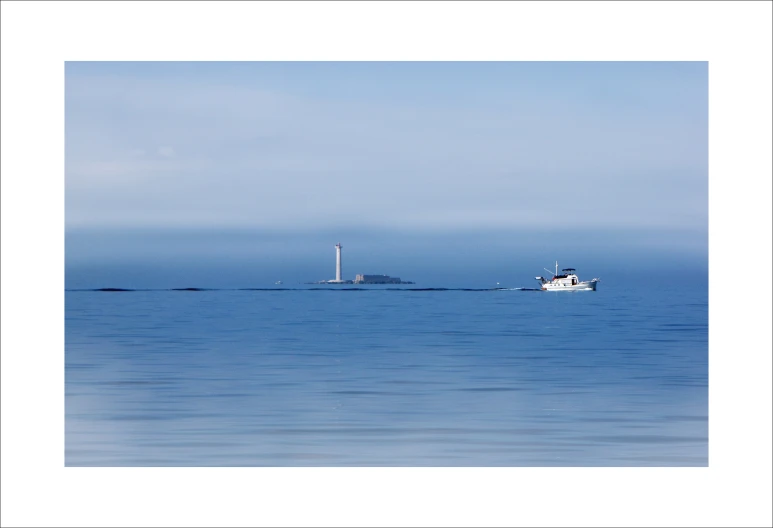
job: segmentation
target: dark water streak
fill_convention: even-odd
[[[335,286],[333,287],[280,288],[202,288],[198,287],[149,289],[119,288],[110,287],[100,288],[78,289],[66,289],[65,291],[75,292],[79,291],[84,292],[131,292],[140,291],[144,292],[155,291],[189,291],[193,292],[202,291],[471,291],[475,292],[488,291],[542,291],[537,288],[422,288],[388,288],[345,287]]]

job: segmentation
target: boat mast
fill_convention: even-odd
[[[559,275],[558,274],[558,269],[557,260],[555,263],[556,272],[555,270],[555,276]]]

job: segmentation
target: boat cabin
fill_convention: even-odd
[[[560,279],[571,279],[571,284],[574,285],[578,284],[578,278],[575,273],[576,270],[573,268],[565,268],[561,270],[561,274],[553,276],[553,280]]]

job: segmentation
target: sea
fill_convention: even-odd
[[[321,286],[297,282],[236,287],[136,287],[105,291],[100,287],[122,286],[102,280],[98,288],[69,283],[65,296],[65,466],[147,466],[572,467],[708,466],[708,271],[674,277],[672,272],[637,273],[634,279],[623,271],[600,282],[596,292],[535,292],[533,276],[510,285],[416,284],[385,286]]]

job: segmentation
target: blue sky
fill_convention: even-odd
[[[98,229],[121,233],[128,229],[250,229],[268,232],[361,229],[426,233],[548,229],[686,230],[707,239],[708,207],[708,71],[706,62],[370,62],[136,63],[70,62],[66,64],[66,231]]]

